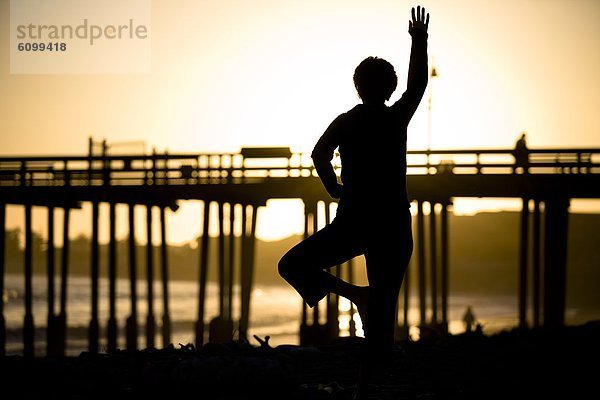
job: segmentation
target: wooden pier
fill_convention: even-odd
[[[326,221],[331,222],[330,206],[333,201],[324,190],[307,154],[294,154],[287,148],[245,148],[235,154],[173,154],[127,155],[93,154],[91,141],[89,154],[78,156],[38,156],[0,157],[0,293],[4,293],[4,249],[6,204],[22,205],[25,217],[25,246],[24,250],[25,304],[23,327],[24,355],[34,357],[34,323],[32,309],[32,207],[46,207],[48,211],[48,284],[47,355],[65,355],[69,264],[69,213],[88,201],[92,207],[91,262],[90,268],[91,310],[89,329],[89,352],[99,352],[99,338],[105,335],[109,352],[116,350],[119,330],[116,305],[116,204],[126,204],[128,208],[130,293],[131,311],[125,326],[127,349],[139,349],[137,300],[134,210],[139,206],[146,209],[147,235],[146,275],[148,308],[145,327],[145,347],[156,347],[157,316],[153,306],[154,261],[152,240],[153,208],[159,211],[160,241],[159,266],[162,297],[161,335],[163,348],[171,342],[166,208],[176,211],[181,201],[201,201],[203,205],[199,251],[198,309],[195,336],[196,346],[208,341],[230,341],[235,329],[245,336],[251,323],[250,306],[254,266],[254,250],[258,208],[275,198],[301,198],[305,207],[305,236],[317,231],[322,209]],[[415,250],[413,254],[418,278],[419,326],[432,328],[443,334],[448,328],[449,225],[448,217],[454,197],[498,197],[522,199],[519,281],[519,326],[525,328],[533,326],[558,327],[564,324],[568,213],[570,198],[600,198],[600,149],[529,149],[525,161],[512,150],[438,150],[409,152],[407,182],[410,199],[416,203]],[[332,294],[322,301],[324,307],[302,308],[301,344],[325,343],[339,334],[339,298]],[[99,207],[101,203],[109,204],[109,313],[106,333],[101,332],[98,310],[99,286],[98,244]],[[219,316],[211,321],[204,321],[209,260],[212,256],[218,258]],[[58,309],[55,302],[54,219],[56,209],[63,209],[63,238]],[[401,309],[397,331],[400,339],[408,334],[409,284],[406,278],[400,297]],[[5,354],[6,335],[3,299],[0,295],[0,355]],[[208,230],[214,223],[218,228],[218,254],[209,254]],[[337,275],[353,280],[352,261],[333,270]],[[235,301],[240,301],[240,320],[233,321],[232,310]],[[233,234],[237,214],[241,219],[241,236]],[[210,204],[218,207],[218,220],[211,222]],[[235,299],[232,289],[236,280],[241,285],[240,297]],[[381,196],[382,207],[396,207]],[[325,323],[319,323],[320,312],[325,312]],[[350,335],[357,333],[351,320]]]

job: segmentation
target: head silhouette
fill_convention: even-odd
[[[396,88],[397,84],[397,76],[393,66],[386,60],[376,57],[371,56],[363,60],[357,67],[354,74],[354,83],[360,97],[364,103],[382,103],[388,100]]]

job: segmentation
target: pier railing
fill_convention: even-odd
[[[245,148],[239,153],[201,154],[173,154],[86,156],[26,156],[0,157],[0,186],[91,186],[114,185],[159,185],[226,184],[244,183],[261,178],[291,178],[316,176],[309,153],[293,153],[287,148]],[[408,151],[407,160],[408,174],[436,174],[443,173],[466,174],[518,174],[522,173],[567,174],[600,174],[600,149],[574,149],[531,149],[524,153],[519,153],[512,149],[488,150],[484,149]],[[338,171],[341,164],[338,153],[332,162]]]

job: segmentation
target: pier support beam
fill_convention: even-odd
[[[6,207],[5,203],[0,203],[0,358],[6,355],[6,325],[4,313],[4,288],[5,266],[5,244],[6,212]]]
[[[206,292],[208,272],[209,248],[209,231],[210,209],[210,201],[204,201],[201,243],[199,247],[200,255],[199,291],[198,304],[198,312],[195,335],[195,344],[198,349],[204,342],[204,337],[205,325],[204,320],[205,310]]]
[[[409,337],[409,331],[410,327],[408,321],[408,312],[410,304],[410,283],[411,275],[410,270],[413,263],[411,258],[405,272],[403,279],[400,295],[402,298],[402,324],[399,323],[398,311],[397,309],[396,316],[396,329],[395,340],[399,341],[403,340],[407,340]]]
[[[437,271],[437,237],[436,214],[435,208],[436,204],[435,202],[430,202],[430,213],[429,217],[430,227],[429,231],[430,247],[430,281],[431,289],[430,287],[431,305],[431,326],[436,330],[438,322],[437,310],[438,296],[437,288],[438,284],[437,279],[438,278]]]
[[[332,330],[339,331],[339,327],[337,323],[337,317],[333,316],[333,311],[330,307],[329,302],[332,298],[328,296],[325,298],[328,302],[326,306],[327,323],[323,324],[319,323],[320,315],[319,303],[312,310],[312,322],[309,326],[308,321],[309,306],[304,302],[302,304],[302,322],[300,328],[300,345],[318,345],[328,343],[332,336]],[[304,239],[308,238],[310,234],[315,234],[318,230],[318,217],[319,213],[318,200],[314,199],[304,199]],[[326,223],[328,219],[328,212],[326,212]],[[328,206],[326,202],[325,206],[327,210]],[[337,325],[333,328],[331,324]]]
[[[425,261],[425,244],[424,225],[423,202],[419,200],[417,203],[417,231],[418,269],[419,304],[420,326],[426,326],[426,277],[425,270],[426,266]]]
[[[47,310],[46,347],[46,356],[59,356],[59,346],[57,332],[58,324],[58,319],[55,313],[55,256],[54,233],[54,212],[55,210],[53,206],[48,206],[48,236],[46,253],[47,257]]]
[[[568,227],[568,217],[569,199],[565,198],[552,198],[545,202],[545,248],[544,261],[545,265],[544,274],[544,327],[549,328],[555,328],[562,327],[564,323],[566,287],[566,274]]]
[[[247,219],[248,221],[248,205],[242,203],[241,216],[240,249],[240,300],[241,310],[239,324],[239,338],[242,339],[247,340],[247,331],[249,320],[245,314],[249,313],[250,303],[250,297],[251,293],[246,293],[248,289],[245,282],[247,273],[248,244]],[[248,304],[246,304],[246,297],[248,297]]]
[[[99,349],[99,318],[98,314],[99,288],[99,225],[98,221],[99,215],[99,203],[96,201],[92,201],[92,226],[91,249],[91,318],[89,328],[89,351],[93,354],[97,353]]]
[[[309,328],[308,321],[308,305],[302,300],[301,311],[300,340],[300,344],[302,345],[306,344],[308,329]],[[307,202],[304,200],[304,221],[303,240],[307,239],[309,235],[309,224],[310,210]]]
[[[533,266],[532,289],[533,321],[533,327],[540,327],[540,289],[541,285],[540,262],[540,246],[541,242],[540,237],[540,200],[534,200],[533,223]]]
[[[349,333],[351,337],[356,337],[356,323],[354,320],[354,316],[356,312],[355,306],[351,301],[350,306],[350,310]],[[347,274],[349,283],[354,285],[354,260],[352,259],[347,262],[348,273]]]
[[[34,330],[33,309],[32,296],[33,298],[32,287],[32,208],[31,204],[25,204],[25,248],[24,261],[25,283],[25,309],[23,333],[24,356],[27,358],[34,358]]]
[[[528,248],[529,242],[528,238],[529,226],[529,198],[522,198],[522,204],[521,221],[520,226],[521,230],[520,235],[520,248],[519,279],[519,327],[523,329],[527,329],[527,284],[528,262]]]
[[[218,266],[219,288],[219,317],[223,318],[225,313],[225,280],[226,258],[226,239],[224,231],[225,222],[224,221],[224,203],[219,201],[218,206],[219,234],[218,244],[219,250]]]
[[[117,351],[117,331],[116,308],[116,293],[117,261],[116,248],[117,244],[116,239],[116,204],[110,201],[109,206],[109,316],[107,328],[107,349],[109,353]]]
[[[163,344],[163,348],[167,348],[171,342],[171,327],[169,305],[169,291],[168,286],[169,282],[168,267],[168,250],[166,236],[166,223],[165,206],[160,206],[160,221],[161,243],[161,272],[162,283],[163,305],[162,332]]]
[[[235,203],[229,203],[229,207],[228,246],[227,248],[228,252],[227,258],[226,283],[226,311],[225,315],[226,319],[231,320],[233,317],[232,313],[233,301],[234,268],[235,266],[235,236],[234,232],[235,218]]]
[[[61,258],[61,269],[60,292],[60,299],[58,321],[58,330],[59,334],[57,350],[60,355],[66,355],[67,339],[67,304],[68,286],[69,264],[70,241],[69,238],[70,216],[70,208],[65,206],[63,217],[63,244]]]
[[[320,340],[321,336],[321,330],[317,327],[320,327],[320,321],[319,323],[320,315],[319,305],[323,301],[320,301],[313,309],[313,332],[316,338],[320,338],[316,340]],[[313,223],[312,232],[313,236],[318,230],[318,202],[316,201],[314,202],[313,211],[314,211],[312,221]]]
[[[243,205],[242,216],[242,252],[241,275],[241,301],[240,336],[246,338],[249,326],[250,304],[255,264],[256,223],[257,219],[258,206],[254,205],[250,206]],[[250,225],[249,230],[247,224],[247,214],[249,209],[250,215]]]
[[[146,320],[146,344],[147,348],[155,348],[155,329],[156,325],[154,311],[154,290],[153,286],[154,268],[154,252],[152,238],[152,205],[147,203],[146,208],[147,246],[146,247],[146,266],[147,294],[148,312]]]
[[[441,270],[441,326],[443,333],[448,333],[448,291],[449,287],[448,282],[449,273],[448,264],[449,259],[448,232],[448,207],[449,203],[442,203],[441,213],[440,218],[441,216],[441,262],[440,266]]]
[[[135,232],[135,204],[131,202],[128,206],[129,243],[128,241],[129,259],[130,296],[131,306],[130,316],[127,318],[126,325],[126,346],[127,350],[133,351],[137,349],[137,338],[138,334],[137,317],[137,272]]]
[[[302,320],[300,328],[300,345],[314,345],[317,339],[318,315],[318,303],[313,309],[313,315],[312,324],[309,325],[308,321],[309,307],[303,300],[302,305]],[[303,239],[307,238],[314,233],[317,226],[317,202],[315,201],[305,199],[303,202],[304,204],[304,230]],[[310,232],[312,228],[312,234]]]
[[[219,207],[218,211],[219,217],[219,260],[218,264],[219,272],[219,315],[210,322],[209,329],[209,341],[222,343],[231,341],[233,336],[233,321],[227,316],[230,315],[226,305],[227,295],[227,288],[226,286],[228,281],[227,277],[228,267],[226,247],[227,243],[234,245],[232,240],[228,241],[224,231],[225,226],[224,203],[219,201]],[[230,240],[232,236],[232,232],[230,232]],[[229,216],[233,219],[233,214]]]
[[[339,336],[339,296],[336,294],[331,292],[327,294],[326,301],[326,326],[328,338],[329,340],[333,340]],[[330,206],[331,202],[325,201],[325,224],[331,224]],[[339,270],[340,266],[337,264],[332,272],[337,276],[339,276]]]

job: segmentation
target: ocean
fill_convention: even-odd
[[[291,287],[256,285],[252,292],[249,335],[270,336],[272,345],[299,344],[298,333],[301,315],[301,299]],[[479,294],[451,294],[449,298],[449,331],[455,334],[464,331],[462,317],[468,305],[472,306],[477,321],[482,324],[485,333],[490,334],[514,327],[517,323],[517,297]],[[91,291],[90,279],[83,277],[71,277],[68,283],[67,308],[67,355],[76,355],[87,349],[87,331],[91,313],[90,295]],[[170,312],[172,324],[172,343],[177,347],[194,341],[194,324],[198,310],[198,291],[196,282],[172,281],[169,285]],[[7,274],[5,278],[4,309],[7,331],[6,354],[22,354],[22,328],[24,313],[24,279],[22,275]],[[44,276],[33,276],[33,311],[35,328],[35,355],[45,355],[45,329],[47,317],[47,282]],[[118,347],[125,348],[125,322],[130,312],[129,281],[120,278],[117,282],[117,315],[119,327]],[[106,322],[108,318],[108,279],[100,279],[99,315],[100,319],[100,349],[106,349]],[[145,336],[143,325],[147,315],[146,296],[146,282],[141,280],[137,283],[138,297],[139,347],[145,347]],[[214,283],[208,283],[204,317],[207,323],[218,314],[218,286]],[[155,318],[158,324],[156,344],[161,346],[160,323],[163,316],[161,282],[154,281],[154,302]],[[416,296],[411,296],[409,314],[411,338],[418,339],[418,309]],[[340,299],[340,323],[341,336],[348,336],[350,302]],[[600,315],[589,315],[574,309],[567,309],[567,323],[580,323]],[[234,299],[233,316],[235,321],[239,316],[239,287],[234,287]],[[356,313],[353,317],[357,323],[358,335],[363,335],[359,318]],[[57,308],[59,282],[57,278]]]

